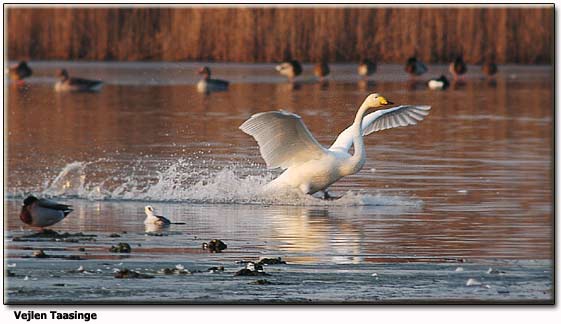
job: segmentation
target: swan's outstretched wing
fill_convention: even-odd
[[[405,105],[376,111],[365,116],[362,123],[362,134],[365,136],[373,132],[396,127],[414,125],[419,121],[423,120],[425,116],[427,116],[431,107],[429,106],[418,106]],[[352,145],[353,139],[352,126],[350,126],[342,132],[330,148],[330,150],[341,150],[348,151]]]
[[[284,169],[310,160],[320,158],[327,153],[325,148],[320,145],[307,128],[298,115],[283,111],[273,111],[255,114],[252,116],[239,127],[242,131],[254,137],[260,148],[260,152],[269,169],[280,167]]]

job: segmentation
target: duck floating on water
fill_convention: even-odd
[[[149,206],[145,206],[145,213],[147,217],[146,218],[144,222],[145,225],[170,226],[168,225],[177,224],[186,224],[182,222],[171,222],[170,220],[163,216],[155,215],[153,207],[148,205]]]
[[[359,62],[358,69],[358,74],[363,77],[367,77],[375,73],[377,68],[377,64],[372,61],[368,59],[363,59]]]
[[[211,79],[211,72],[209,67],[205,66],[199,70],[196,74],[203,75],[203,77],[197,84],[197,91],[204,93],[220,91],[224,91],[228,90],[229,82],[224,80],[215,79]]]
[[[20,214],[21,221],[31,226],[41,228],[42,230],[46,227],[54,225],[65,218],[73,210],[70,205],[62,204],[46,199],[39,199],[32,195],[30,195],[23,201],[23,205]]]
[[[444,90],[449,87],[450,84],[448,80],[445,75],[441,75],[440,77],[436,79],[432,79],[428,81],[428,87],[432,90]]]
[[[485,76],[489,78],[494,76],[498,71],[498,67],[497,66],[494,62],[490,61],[486,62],[485,62],[482,67],[482,71]]]
[[[284,62],[276,66],[276,70],[282,75],[286,76],[289,80],[289,81],[293,81],[294,78],[302,73],[302,67],[298,60],[292,60],[290,61]]]
[[[59,79],[55,85],[55,91],[62,92],[95,92],[101,90],[104,82],[97,80],[90,80],[81,78],[69,77],[68,71],[65,69],[60,69],[56,71],[56,75]]]
[[[9,67],[9,75],[10,79],[16,81],[20,81],[32,75],[32,70],[28,65],[26,61],[20,61],[19,63]]]
[[[405,66],[405,71],[413,77],[422,75],[423,74],[428,71],[428,69],[424,63],[419,60],[414,56],[408,59]]]
[[[329,75],[330,74],[330,70],[328,64],[324,61],[321,62],[315,65],[314,70],[314,75],[318,78],[320,82],[323,82],[325,77]]]
[[[467,66],[464,61],[462,56],[460,55],[461,56],[457,56],[455,60],[449,65],[449,70],[452,75],[453,75],[455,81],[457,79],[467,72]]]

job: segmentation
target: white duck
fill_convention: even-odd
[[[432,79],[428,81],[427,86],[428,84],[429,89],[434,90],[444,90],[449,87],[450,84],[446,76],[442,75],[440,77],[436,79]]]
[[[39,199],[31,195],[24,200],[20,215],[21,221],[31,226],[42,228],[47,227],[55,224],[64,219],[72,210],[70,205],[60,204],[51,200],[45,199]]]
[[[166,226],[171,224],[170,220],[162,216],[155,215],[154,212],[154,208],[151,206],[145,206],[146,220],[145,218],[144,224],[150,224],[162,226]]]
[[[365,163],[365,148],[363,140],[363,136],[379,130],[402,126],[414,125],[428,115],[431,106],[401,106],[377,111],[364,117],[365,113],[370,109],[392,104],[379,94],[375,93],[369,95],[364,101],[356,114],[354,123],[342,132],[329,149],[324,148],[312,135],[298,115],[283,111],[275,111],[259,113],[252,116],[240,126],[241,130],[255,138],[258,143],[261,155],[269,168],[279,168],[286,169],[282,174],[267,185],[264,190],[298,189],[305,194],[313,194],[322,191],[325,199],[331,198],[327,192],[329,186],[343,177],[359,172]],[[354,144],[354,154],[350,155],[349,150]]]
[[[186,224],[182,222],[172,222],[168,219],[162,216],[156,215],[155,216],[154,209],[152,206],[145,206],[146,220],[145,218],[144,224],[147,225],[167,226],[173,224]]]

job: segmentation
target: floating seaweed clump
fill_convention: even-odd
[[[265,279],[260,279],[253,282],[248,283],[250,284],[261,285],[269,285],[273,284],[272,282]]]
[[[218,239],[214,239],[207,243],[203,243],[202,246],[203,249],[207,249],[208,250],[212,253],[219,253],[223,250],[227,249],[227,245],[222,241]]]
[[[276,258],[263,258],[259,260],[256,264],[261,265],[274,265],[281,264],[285,264],[287,263],[280,258],[282,257],[278,257]]]
[[[262,265],[256,264],[252,262],[251,262],[246,265],[246,267],[238,271],[233,275],[236,276],[270,276],[270,274],[264,273]]]
[[[115,273],[114,277],[120,279],[125,279],[129,278],[136,279],[149,279],[154,278],[154,276],[146,274],[144,274],[131,270],[125,268]]]
[[[225,269],[224,266],[221,266],[217,267],[211,267],[207,269],[208,272],[213,273],[224,272]]]
[[[85,234],[81,232],[77,233],[70,233],[66,232],[61,234],[53,230],[45,229],[45,230],[27,235],[25,235],[18,237],[14,237],[11,241],[21,241],[25,242],[34,241],[57,241],[74,242],[78,242],[82,240],[95,240],[96,235],[90,234]]]
[[[116,253],[130,253],[132,250],[129,244],[127,243],[118,243],[118,245],[116,246],[110,246],[112,247],[108,250],[111,252]]]
[[[183,269],[175,268],[164,268],[158,271],[158,272],[163,274],[166,275],[191,275],[192,273],[191,271]]]

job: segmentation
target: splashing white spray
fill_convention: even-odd
[[[270,194],[263,194],[262,187],[275,177],[273,173],[267,173],[254,175],[245,167],[234,165],[213,170],[184,159],[172,163],[162,171],[158,171],[155,175],[139,166],[116,167],[112,164],[113,175],[103,163],[109,162],[105,160],[90,162],[73,162],[66,165],[61,171],[46,187],[41,194],[48,197],[80,198],[94,200],[124,200],[157,201],[220,204],[261,204],[319,206],[379,205],[390,206],[419,206],[422,202],[396,196],[371,195],[359,192],[347,192],[342,198],[332,201],[326,201],[296,192],[285,192]]]

